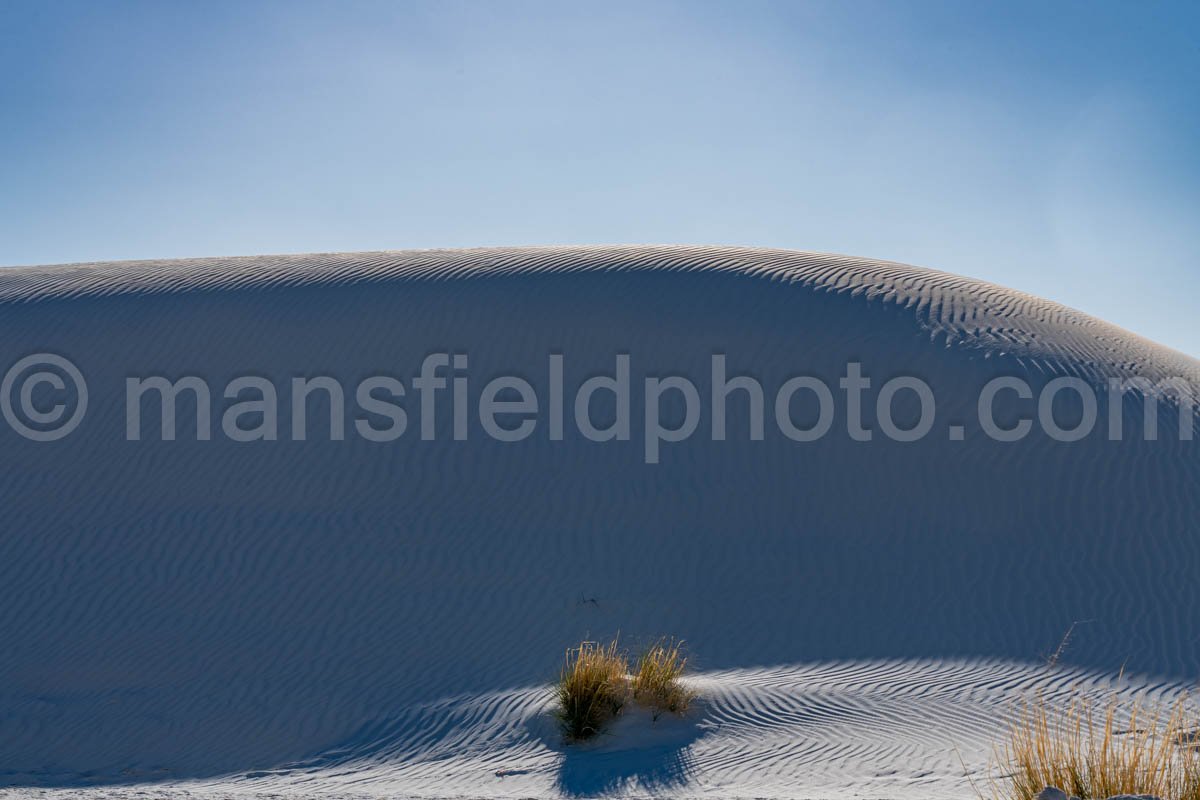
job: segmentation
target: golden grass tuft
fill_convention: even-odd
[[[1148,794],[1168,800],[1200,800],[1200,751],[1196,747],[1196,728],[1190,722],[1183,697],[1167,713],[1145,707],[1136,701],[1123,712],[1115,695],[1104,703],[1078,695],[1063,707],[1051,707],[1041,696],[1024,704],[1010,727],[1009,742],[995,754],[1005,775],[1002,785],[993,785],[993,796],[1005,800],[1032,800],[1045,787],[1052,786],[1085,800],[1092,800],[1124,794]]]
[[[686,711],[694,695],[680,681],[688,660],[682,651],[682,641],[661,641],[644,652],[639,659],[632,680],[633,694],[635,701],[655,710],[655,719],[661,712],[682,713]]]
[[[559,705],[559,717],[566,735],[572,740],[585,740],[599,733],[604,724],[619,713],[629,692],[628,662],[624,653],[619,650],[617,640],[605,645],[595,642],[585,642],[567,651],[557,686],[557,697]]]

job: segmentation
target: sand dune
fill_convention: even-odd
[[[0,370],[32,353],[60,354],[87,378],[88,408],[78,430],[58,441],[30,441],[1,423],[0,506],[0,783],[20,793],[86,785],[119,795],[150,779],[198,796],[282,791],[366,795],[519,797],[610,793],[776,797],[953,797],[969,789],[962,765],[978,779],[1013,699],[1038,686],[1056,693],[1127,670],[1124,691],[1172,694],[1192,680],[1200,663],[1199,614],[1190,599],[1200,563],[1198,445],[1178,439],[1180,407],[1163,398],[1157,440],[1108,441],[1099,428],[1079,442],[1057,442],[1038,429],[1020,442],[994,442],[975,425],[980,388],[997,375],[1020,377],[1037,391],[1056,377],[1178,379],[1200,386],[1200,362],[1067,307],[990,284],[900,264],[786,251],[684,247],[587,247],[398,252],[77,265],[0,270]],[[706,399],[713,353],[772,392],[794,375],[817,376],[833,388],[854,361],[878,384],[898,374],[921,377],[938,399],[932,433],[913,443],[888,440],[868,403],[869,443],[848,440],[841,402],[832,434],[813,442],[792,442],[770,426],[762,441],[751,440],[746,397],[730,395],[726,441],[712,441],[707,401],[693,437],[661,445],[660,463],[645,463],[640,396],[644,376],[686,375]],[[294,376],[330,376],[347,386],[384,373],[405,379],[409,431],[387,444],[352,435],[331,442],[328,405],[316,399],[298,442],[286,412],[274,441],[195,440],[195,400],[182,398],[178,441],[161,441],[151,397],[137,441],[126,441],[126,379],[197,375],[214,387],[214,420],[231,402],[220,389],[251,373],[286,388]],[[546,716],[549,682],[567,645],[616,632],[632,647],[666,633],[689,641],[704,702],[692,719],[655,725],[631,715],[597,748],[564,750]],[[533,435],[507,443],[484,436],[471,408],[466,441],[455,441],[450,388],[439,393],[434,441],[421,440],[414,376],[429,353],[468,354],[470,391],[499,375],[522,376],[542,402]],[[589,442],[568,422],[562,442],[548,435],[549,355],[562,354],[568,391],[629,355],[636,397],[629,441]],[[1126,431],[1140,432],[1144,407],[1136,397],[1119,414]],[[1077,622],[1058,666],[1044,662]],[[1030,416],[1033,402],[1014,402],[1005,412]]]

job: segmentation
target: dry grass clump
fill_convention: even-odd
[[[559,718],[568,737],[575,740],[586,740],[598,733],[603,725],[620,711],[629,692],[627,659],[615,640],[605,646],[595,642],[585,642],[567,651],[557,686],[557,696],[559,704]]]
[[[693,693],[683,686],[680,680],[688,661],[682,652],[682,642],[663,642],[654,645],[640,656],[632,681],[634,700],[655,710],[655,720],[661,712],[682,713],[686,711],[693,697]]]
[[[1183,698],[1168,713],[1146,708],[1136,701],[1123,713],[1115,695],[1104,704],[1078,695],[1064,707],[1050,707],[1041,696],[1025,704],[1010,728],[1010,741],[995,753],[1005,774],[1005,784],[993,787],[994,796],[1006,800],[1032,800],[1044,787],[1056,787],[1083,800],[1094,800],[1124,794],[1148,794],[1168,800],[1200,800],[1200,751],[1196,746],[1196,727],[1190,724]]]
[[[576,741],[589,739],[599,733],[605,724],[619,713],[629,698],[651,709],[655,720],[664,712],[684,714],[695,695],[679,681],[687,663],[682,648],[682,642],[663,640],[652,646],[639,657],[635,672],[630,676],[627,656],[614,640],[606,644],[588,641],[568,650],[555,690],[558,703],[558,718],[567,737]]]

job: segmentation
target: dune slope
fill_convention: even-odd
[[[443,796],[591,795],[613,791],[789,797],[962,795],[962,764],[980,770],[1008,702],[1032,686],[1062,687],[1120,670],[1146,676],[1127,690],[1161,692],[1186,684],[1200,664],[1193,586],[1200,567],[1200,460],[1195,442],[1178,440],[1180,407],[1164,397],[1157,441],[1107,439],[1108,403],[1101,395],[1096,430],[1078,442],[1056,441],[1039,428],[1017,443],[990,440],[977,423],[979,390],[996,375],[1021,378],[1036,392],[1064,375],[1101,387],[1111,377],[1200,383],[1199,362],[1058,304],[990,284],[905,265],[826,255],[738,248],[576,247],[368,253],[78,265],[0,270],[0,369],[39,352],[66,357],[87,380],[88,405],[78,429],[58,441],[31,441],[0,423],[0,644],[0,783],[16,788],[193,781],[190,791],[332,791]],[[572,642],[619,633],[630,648],[666,633],[689,641],[705,699],[695,718],[654,727],[623,720],[624,733],[588,752],[563,749],[547,716],[546,685]],[[274,441],[235,441],[221,429],[222,415],[248,395],[225,389],[248,374],[268,380],[286,400],[294,377],[328,376],[346,388],[345,441],[331,437],[330,400],[316,392],[301,424],[283,407]],[[614,374],[622,354],[632,369],[629,440],[589,441],[574,422],[573,394],[590,377]],[[701,400],[696,432],[647,463],[644,379],[687,376]],[[162,441],[157,395],[142,397],[137,441],[128,441],[127,379],[198,376],[211,388],[211,438],[196,439],[197,400],[181,393],[175,441]],[[797,375],[821,378],[837,396],[831,433],[812,443],[789,440],[774,422],[775,390]],[[882,436],[873,392],[895,375],[919,376],[937,397],[931,433],[911,443]],[[521,441],[496,441],[481,427],[476,398],[499,375],[522,377],[538,394],[534,431]],[[355,386],[383,374],[403,381],[408,429],[393,442],[366,441]],[[725,440],[712,441],[712,355],[765,386],[765,437],[753,439],[748,395],[729,395]],[[873,380],[863,417],[871,442],[849,437],[839,380],[853,361]],[[463,370],[445,366],[428,416],[413,379],[430,353],[468,356]],[[551,355],[563,356],[563,440],[553,438]],[[1036,401],[1004,395],[1000,418],[1036,418]],[[1144,403],[1135,397],[1117,412],[1127,434],[1141,432]],[[466,380],[465,436],[455,437],[454,376]],[[687,418],[677,392],[661,400],[669,428]],[[620,412],[602,391],[593,410],[599,428]],[[798,425],[817,411],[803,392],[791,407]],[[1081,412],[1067,394],[1054,408],[1066,425]],[[1054,669],[1043,665],[1074,623],[1071,639]],[[897,418],[915,415],[910,395],[896,395]]]

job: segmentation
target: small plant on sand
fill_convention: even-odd
[[[1149,709],[1136,702],[1122,711],[1115,696],[1102,705],[1079,694],[1064,706],[1052,707],[1041,696],[1025,703],[1011,724],[1008,743],[995,754],[1005,775],[1000,786],[993,785],[993,796],[1007,800],[1033,800],[1045,787],[1055,787],[1084,800],[1092,800],[1125,794],[1147,794],[1167,800],[1200,800],[1200,750],[1196,749],[1196,730],[1189,722],[1183,698],[1167,713]]]
[[[654,710],[655,720],[662,712],[681,713],[686,711],[694,695],[680,681],[688,660],[682,651],[682,641],[660,641],[644,652],[639,658],[632,680],[633,694],[635,701]]]
[[[628,662],[625,654],[618,649],[618,644],[615,640],[606,645],[595,642],[585,642],[567,651],[556,689],[559,708],[558,714],[565,733],[571,740],[585,740],[599,733],[603,725],[618,713],[624,704],[629,691]]]

